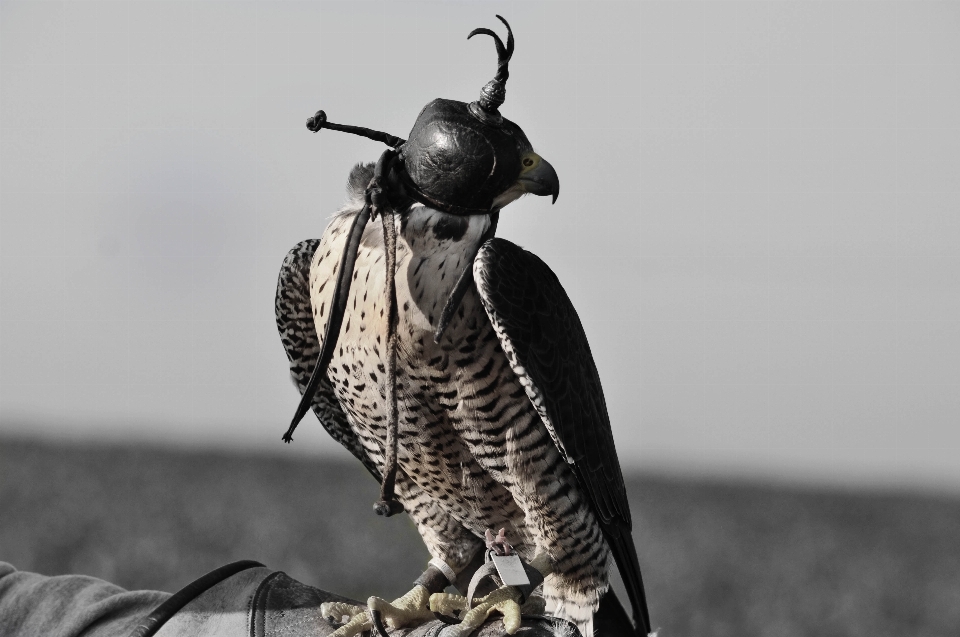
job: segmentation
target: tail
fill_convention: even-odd
[[[645,637],[652,632],[651,623],[637,554],[632,535],[629,530],[622,529],[614,538],[611,533],[607,538],[623,581],[631,604],[634,621],[636,625],[635,634]],[[623,612],[622,607],[611,591],[602,599],[598,615],[604,610],[604,601],[611,609],[608,613],[615,614],[614,604]]]
[[[618,637],[638,635],[639,633],[611,587],[600,599],[599,607],[593,617],[593,637]]]

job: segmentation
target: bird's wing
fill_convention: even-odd
[[[576,471],[601,522],[630,529],[631,517],[600,380],[583,327],[571,302],[556,276],[545,263],[533,254],[503,239],[496,238],[487,242],[478,253],[474,267],[475,278],[482,302],[514,370],[524,382],[527,393],[560,450]]]
[[[275,304],[275,310],[278,330],[289,360],[292,378],[301,393],[307,385],[320,353],[321,347],[311,301],[310,276],[312,261],[322,240],[312,239],[301,242],[288,252],[279,273]],[[379,473],[364,451],[357,436],[352,429],[328,379],[322,378],[312,405],[313,411],[327,432],[361,461],[368,470],[379,480]],[[332,285],[328,285],[328,296],[332,295]],[[319,293],[322,298],[324,290]]]
[[[557,277],[543,261],[533,254],[504,239],[493,238],[482,246],[474,263],[474,276],[482,302],[514,371],[520,378],[529,398],[541,417],[553,440],[573,469],[600,523],[629,593],[637,621],[649,622],[638,561],[631,534],[631,515],[599,375],[582,325],[575,309]]]

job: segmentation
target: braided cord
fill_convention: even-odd
[[[394,211],[390,209],[381,212],[385,250],[386,277],[385,282],[388,320],[387,325],[386,354],[386,385],[387,433],[385,445],[385,460],[381,490],[381,500],[375,506],[375,511],[380,515],[388,516],[397,512],[396,508],[402,509],[394,495],[397,468],[398,438],[397,358],[397,332],[398,316],[395,274],[396,270],[396,246],[397,240]]]

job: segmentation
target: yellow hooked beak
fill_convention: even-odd
[[[552,165],[536,153],[532,151],[524,154],[521,160],[522,169],[518,179],[518,183],[526,193],[543,196],[552,194],[552,204],[556,201],[559,194],[559,178]]]

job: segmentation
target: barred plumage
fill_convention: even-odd
[[[544,583],[544,596],[558,615],[576,622],[587,637],[592,636],[592,618],[607,587],[608,537],[630,542],[630,518],[598,378],[578,319],[556,314],[561,300],[539,298],[537,289],[523,291],[540,310],[566,323],[530,336],[530,342],[517,345],[517,322],[509,314],[510,295],[499,268],[537,268],[519,248],[499,239],[486,242],[473,267],[478,289],[470,288],[439,344],[432,339],[442,308],[461,271],[466,267],[490,221],[487,216],[457,217],[416,205],[398,220],[397,295],[399,306],[397,381],[400,417],[396,495],[417,525],[430,553],[460,572],[482,547],[484,529],[505,527],[510,541],[526,560],[546,553],[555,567]],[[382,228],[369,223],[362,237],[340,339],[313,406],[323,426],[379,477],[384,463],[386,434],[384,269]],[[371,167],[358,166],[350,177],[353,199],[331,222],[322,239],[302,242],[288,254],[280,274],[277,296],[277,320],[295,382],[303,391],[318,355],[333,291],[327,283],[335,273],[350,224]],[[573,385],[561,369],[551,369],[535,383],[523,365],[587,365],[587,387]],[[553,362],[529,353],[538,338],[558,339],[548,347],[568,347],[568,352],[553,352]],[[537,286],[529,277],[544,274],[532,271],[517,284]],[[558,332],[579,329],[579,334],[559,339]],[[595,393],[593,399],[571,394],[586,389]],[[614,542],[618,565],[625,549]]]

